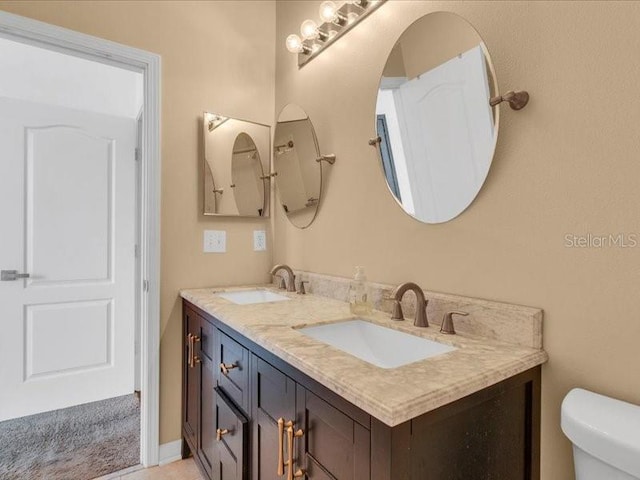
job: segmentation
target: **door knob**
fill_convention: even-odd
[[[18,279],[25,278],[29,278],[31,274],[25,273],[18,273],[17,270],[1,270],[0,273],[0,281],[14,281]]]

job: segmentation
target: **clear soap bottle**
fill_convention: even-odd
[[[353,280],[350,285],[349,294],[350,312],[355,315],[368,315],[372,313],[372,305],[368,296],[368,287],[363,267],[358,266]]]

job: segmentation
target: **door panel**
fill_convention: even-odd
[[[91,282],[112,280],[113,240],[115,236],[113,220],[115,139],[95,137],[81,129],[62,126],[39,128],[26,128],[26,153],[27,174],[26,183],[26,228],[25,247],[28,272],[33,272],[26,286],[54,284],[60,282]]]
[[[252,354],[252,393],[253,448],[252,465],[252,480],[279,480],[283,478],[278,475],[279,439],[278,419],[285,421],[295,421],[295,382],[271,365]],[[285,448],[282,455],[287,453]],[[280,437],[284,444],[285,439]]]
[[[26,365],[25,382],[46,376],[52,377],[94,368],[109,367],[112,361],[113,307],[111,299],[94,301],[35,305],[26,306]]]
[[[216,433],[220,432],[215,450],[214,471],[220,471],[220,480],[246,480],[248,476],[248,422],[245,416],[232,403],[220,389],[215,388],[215,425]]]
[[[200,323],[201,319],[196,313],[189,309],[184,310],[184,333],[183,338],[184,344],[183,373],[185,385],[183,393],[183,428],[194,453],[196,452],[199,446],[198,435],[197,436],[200,418],[201,363],[195,363],[190,360],[191,355],[200,355],[200,342],[194,342],[190,345],[191,341],[189,337],[196,336],[200,337],[201,333]],[[193,347],[196,351],[191,351]]]
[[[31,274],[29,279],[0,282],[0,398],[0,421],[132,393],[134,389],[135,256],[136,164],[135,160],[136,128],[135,120],[32,103],[0,97],[0,223],[3,227],[0,237],[0,268]]]
[[[211,324],[200,316],[201,333],[200,348],[200,355],[202,372],[201,383],[201,411],[199,423],[200,427],[200,445],[198,452],[207,473],[211,474],[215,462],[216,436],[216,395],[214,390],[215,386],[215,365],[213,359],[211,346],[215,344],[216,333],[217,331]]]
[[[299,416],[302,420],[300,427],[304,430],[304,435],[296,440],[296,467],[305,470],[307,479],[321,480],[328,479],[351,480],[368,480],[370,476],[370,431],[328,403],[304,388],[298,384],[296,406]]]

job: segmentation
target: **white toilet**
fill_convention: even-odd
[[[574,389],[567,394],[562,404],[561,415],[561,426],[564,433],[573,442],[574,461],[577,480],[640,480],[640,406],[635,405],[581,389]]]

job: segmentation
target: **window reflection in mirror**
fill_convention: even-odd
[[[270,182],[269,178],[270,156],[270,128],[264,125],[205,112],[203,124],[204,152],[205,159],[203,168],[204,178],[204,215],[211,215],[254,217],[263,217],[269,215],[269,200]]]
[[[289,103],[280,113],[276,127],[274,141],[274,168],[277,173],[276,180],[279,199],[288,218],[295,227],[306,228],[312,223],[316,215],[320,200],[322,184],[321,169],[320,163],[316,161],[320,155],[314,128],[306,112],[301,107]]]
[[[449,12],[438,12],[424,16],[412,24],[397,41],[388,58],[380,81],[376,107],[376,130],[380,140],[379,147],[382,169],[390,190],[405,212],[426,223],[441,223],[452,219],[464,211],[474,199],[482,186],[489,171],[497,138],[497,109],[490,107],[489,100],[496,88],[490,60],[485,45],[476,30],[463,18]]]

